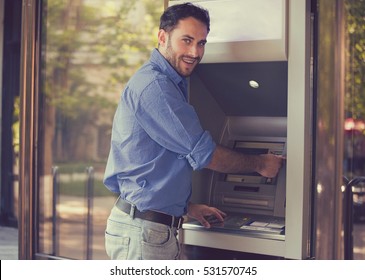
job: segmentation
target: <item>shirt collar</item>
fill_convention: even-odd
[[[181,81],[182,83],[185,88],[187,84],[187,80],[186,78],[179,75],[176,71],[164,57],[158,50],[159,49],[155,49],[152,51],[151,58],[151,62],[157,64],[160,68],[163,73],[167,75],[178,85]]]

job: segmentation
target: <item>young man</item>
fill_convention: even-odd
[[[210,24],[208,11],[189,3],[169,7],[161,16],[158,37],[158,49],[153,50],[150,60],[131,78],[123,92],[114,118],[111,143],[111,149],[106,169],[104,183],[112,191],[121,193],[109,217],[106,232],[106,250],[111,259],[179,259],[179,245],[177,239],[177,232],[182,222],[182,216],[186,214],[198,220],[206,227],[211,227],[205,217],[213,215],[218,219],[223,221],[225,214],[216,208],[205,205],[190,203],[192,171],[205,168],[220,172],[232,172],[236,173],[257,172],[267,177],[275,177],[284,159],[273,155],[245,155],[215,144],[209,132],[203,130],[194,109],[187,101],[187,82],[186,77],[190,75],[203,56]]]

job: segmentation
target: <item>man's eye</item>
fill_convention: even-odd
[[[190,44],[191,42],[191,40],[189,39],[183,39],[183,40],[186,44]]]
[[[206,44],[206,42],[200,42],[199,45],[201,46],[205,46]]]

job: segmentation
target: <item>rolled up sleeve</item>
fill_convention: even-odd
[[[210,162],[216,145],[212,139],[211,135],[206,131],[204,131],[204,132],[199,140],[196,144],[192,151],[187,155],[186,154],[186,158],[194,170],[198,170],[203,168],[209,164]]]

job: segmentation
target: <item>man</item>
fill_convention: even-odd
[[[124,90],[114,117],[111,144],[111,149],[106,169],[104,183],[112,191],[121,193],[110,214],[106,231],[106,250],[111,259],[177,259],[179,255],[179,245],[177,239],[177,231],[181,225],[183,215],[187,215],[198,220],[203,225],[209,229],[210,225],[205,217],[214,215],[218,220],[223,221],[225,214],[216,208],[205,205],[190,203],[192,171],[205,168],[220,172],[235,173],[257,172],[267,177],[275,177],[282,164],[282,158],[272,155],[245,155],[215,144],[209,132],[203,130],[194,109],[187,101],[187,82],[186,77],[190,75],[203,56],[210,24],[208,11],[189,3],[169,7],[161,17],[158,35],[158,49],[153,50],[150,60],[131,78]]]

